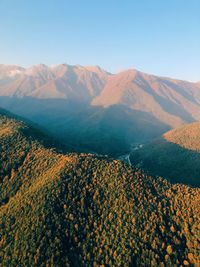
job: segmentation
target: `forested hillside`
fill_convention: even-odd
[[[104,157],[84,154],[60,154],[50,147],[48,142],[44,141],[44,137],[33,128],[14,118],[1,112],[0,119],[0,229],[0,266],[113,266],[199,266],[200,254],[200,243],[199,220],[200,214],[199,201],[200,189],[178,184],[173,185],[163,178],[155,179],[146,175],[141,171],[131,167],[121,162]]]
[[[137,150],[134,150],[131,155],[131,162],[136,165],[154,175],[160,175],[163,177],[165,177],[173,182],[179,182],[189,184],[195,186],[200,186],[200,122],[195,122],[170,131],[166,133],[159,138],[147,143]]]

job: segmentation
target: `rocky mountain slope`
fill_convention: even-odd
[[[107,80],[109,74],[103,70],[98,67],[92,67],[72,66],[64,64],[49,67],[43,64],[42,64],[26,69],[16,66],[12,66],[0,65],[0,75],[1,79],[0,88],[0,96],[21,97],[30,97],[42,99],[44,98],[73,99],[79,99],[84,101],[89,100],[93,97],[99,94],[101,90],[104,86]]]
[[[106,107],[118,104],[122,104],[134,110],[138,110],[152,114],[155,118],[171,127],[177,127],[185,122],[189,122],[200,118],[200,87],[198,83],[192,83],[163,77],[159,77],[140,72],[136,70],[128,70],[112,76],[108,80],[100,95],[95,98],[92,103],[94,105],[100,105]]]

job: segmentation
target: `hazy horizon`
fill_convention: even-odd
[[[200,66],[200,18],[198,13],[200,6],[199,1],[173,1],[161,2],[157,0],[151,1],[128,1],[124,3],[119,1],[116,5],[115,1],[102,1],[98,3],[89,0],[83,2],[79,0],[72,2],[62,1],[35,1],[30,4],[23,0],[19,1],[8,0],[0,2],[0,31],[1,35],[0,52],[0,61],[4,64],[12,64],[27,67],[41,63],[52,65],[64,62],[71,65],[79,64],[85,66],[98,65],[102,68],[112,73],[116,73],[120,71],[133,68],[148,73],[196,82],[200,80],[199,70]]]
[[[49,68],[54,67],[61,65],[65,65],[74,67],[79,66],[84,68],[91,67],[96,67],[100,68],[105,71],[111,74],[111,75],[115,75],[120,73],[132,70],[134,70],[145,74],[154,76],[162,78],[168,78],[176,80],[185,81],[193,83],[199,83],[200,81],[200,79],[195,81],[191,80],[183,79],[176,77],[165,75],[159,75],[155,73],[149,73],[146,71],[141,70],[133,67],[127,68],[122,69],[114,72],[114,71],[112,72],[108,70],[97,64],[95,65],[83,65],[76,63],[78,64],[69,64],[66,62],[55,64],[47,64],[40,62],[40,63],[32,65],[26,66],[25,65],[9,64],[0,63],[0,65],[11,66],[21,67],[25,69],[32,69],[30,68],[36,67],[40,65],[44,65]]]
[[[200,0],[125,0],[104,0],[100,1],[88,0],[0,0],[0,203],[0,266],[69,267],[89,266],[94,267],[144,266],[163,267],[199,266],[200,173]]]

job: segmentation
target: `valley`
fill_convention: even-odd
[[[95,1],[37,0],[0,0],[0,207],[0,267],[200,267],[200,48],[200,1],[172,0],[165,1],[133,0],[122,1],[108,0]]]
[[[132,150],[130,157],[132,164],[138,166],[143,169],[147,171],[152,175],[161,176],[165,177],[172,182],[180,182],[196,186],[200,186],[200,175],[199,177],[200,169],[199,170],[200,150],[199,144],[200,136],[200,122],[194,122],[196,123],[189,124],[170,131],[159,137],[143,145],[140,149]]]
[[[200,249],[199,242],[199,188],[194,188],[181,184],[172,184],[163,178],[155,179],[137,168],[132,167],[118,160],[113,160],[108,157],[82,153],[60,153],[59,150],[44,133],[4,110],[0,110],[0,154],[1,158],[0,179],[0,266],[7,266],[125,266],[181,266],[198,266]]]
[[[161,135],[171,129],[200,119],[200,88],[199,83],[194,83],[147,74],[136,70],[127,70],[113,75],[97,66],[91,67],[76,65],[75,66],[64,64],[52,66],[48,66],[41,64],[27,69],[16,66],[12,66],[0,65],[0,106],[20,116],[26,118],[44,128],[49,132],[58,140],[73,147],[75,151],[81,148],[81,151],[94,151],[100,154],[107,154],[111,156],[117,157],[128,152],[132,143],[145,143]]]
[[[132,70],[113,75],[97,67],[89,67],[60,65],[52,67],[41,65],[28,69],[15,66],[0,66],[0,106],[8,110],[0,109],[0,170],[0,265],[5,266],[149,266],[175,267],[186,266],[198,266],[200,258],[199,223],[199,165],[199,142],[200,138],[199,122],[193,122],[200,119],[200,89],[198,84],[158,77]]]

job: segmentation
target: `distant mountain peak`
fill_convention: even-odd
[[[145,73],[133,68],[122,71],[116,74],[112,74],[98,66],[93,66],[71,65],[65,63],[61,64],[49,66],[43,64],[39,64],[26,69],[16,66],[8,65],[0,65],[0,96],[33,97],[38,99],[43,98],[54,98],[76,100],[89,103],[93,106],[99,106],[106,108],[116,105],[122,105],[130,109],[150,114],[160,121],[173,128],[185,123],[194,121],[200,119],[200,83],[193,83],[154,75]]]
[[[97,65],[95,66],[85,66],[86,69],[93,72],[99,72],[110,73],[108,72],[99,66]]]

